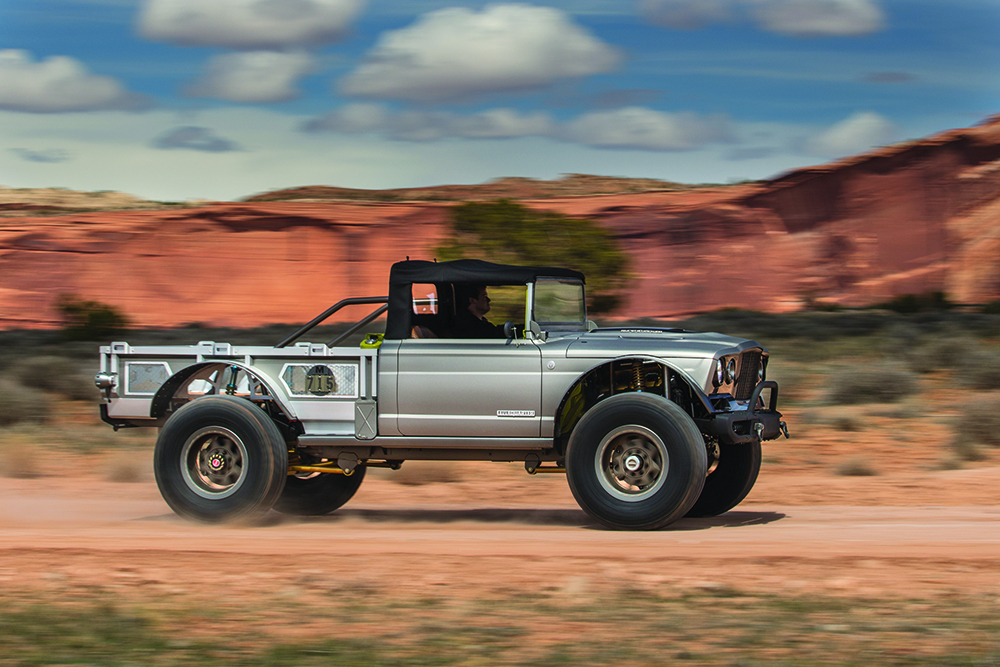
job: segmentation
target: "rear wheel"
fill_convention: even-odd
[[[699,496],[705,480],[707,456],[702,437],[692,419],[674,403],[655,395],[631,393],[611,397],[599,403],[584,415],[573,431],[567,451],[566,464],[569,485],[578,503],[592,517],[608,527],[619,529],[654,529],[662,527],[682,517]]]
[[[187,403],[168,419],[158,438],[154,455],[154,470],[158,486],[165,501],[179,515],[200,521],[215,522],[255,519],[267,512],[281,495],[287,472],[287,445],[274,423],[258,408],[246,400],[229,396],[207,396]]]
[[[710,517],[724,513],[736,506],[746,497],[752,488],[758,475],[761,463],[761,443],[757,440],[748,443],[738,444],[718,444],[716,466],[707,477],[701,494],[686,516],[693,517]]]
[[[310,516],[325,515],[341,507],[355,495],[365,476],[366,468],[363,464],[356,467],[350,476],[333,473],[317,473],[306,477],[291,476],[287,478],[283,492],[274,507],[275,510],[284,514]]]

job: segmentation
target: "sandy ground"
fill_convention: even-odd
[[[588,590],[622,586],[648,590],[731,587],[746,591],[871,596],[1000,593],[1000,467],[995,460],[960,470],[905,469],[872,477],[844,477],[816,467],[766,463],[751,497],[733,511],[712,519],[686,519],[658,532],[617,532],[601,529],[577,508],[562,475],[528,476],[515,464],[452,463],[442,467],[413,462],[403,484],[393,471],[372,470],[355,499],[341,511],[326,517],[302,519],[271,513],[260,526],[200,526],[175,517],[160,497],[148,468],[137,474],[133,483],[107,481],[108,460],[97,457],[88,465],[33,479],[0,478],[0,590],[51,596],[73,588],[110,589],[141,597],[182,590],[211,597],[206,582],[240,580],[226,594],[252,598],[257,590],[294,589],[307,579],[340,580],[345,587],[377,586],[389,576],[400,596],[446,591],[452,596],[483,595],[523,590]]]

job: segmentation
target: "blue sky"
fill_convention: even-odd
[[[978,122],[1000,111],[1000,2],[993,0],[571,0],[530,3],[410,0],[0,0],[0,186],[122,191],[160,200],[233,199],[276,188],[320,184],[370,189],[484,181],[505,176],[552,178],[568,172],[643,177],[694,183],[767,178],[783,171]]]

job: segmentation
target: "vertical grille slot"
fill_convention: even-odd
[[[739,360],[738,375],[735,387],[734,397],[738,400],[745,400],[749,399],[757,383],[758,375],[762,359],[762,353],[758,350],[754,350],[743,353]]]

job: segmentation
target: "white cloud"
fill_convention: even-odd
[[[386,129],[389,113],[381,104],[359,103],[346,105],[322,117],[311,119],[301,127],[305,132],[323,132],[327,131],[353,134],[380,131]]]
[[[240,49],[271,49],[327,43],[340,39],[363,4],[362,0],[145,0],[138,21],[139,31],[145,38],[187,46],[213,46]]]
[[[9,49],[0,51],[0,109],[19,111],[48,113],[110,109],[138,109],[150,104],[144,97],[128,91],[112,78],[91,74],[78,60],[63,56],[53,56],[37,63],[28,51]]]
[[[722,22],[727,22],[747,13],[763,30],[796,37],[855,36],[873,33],[883,29],[885,18],[878,0],[642,0],[640,7],[642,15],[652,23],[678,29],[695,29]]]
[[[876,146],[883,145],[891,142],[897,133],[896,127],[888,119],[874,112],[858,112],[830,127],[826,130],[806,140],[803,145],[804,153],[822,157],[837,157],[864,152]]]
[[[0,111],[0,146],[22,146],[35,151],[64,151],[72,158],[58,163],[27,161],[13,151],[0,150],[2,185],[13,187],[64,187],[83,190],[117,190],[159,200],[183,200],[192,198],[231,199],[278,188],[318,184],[363,188],[388,188],[443,184],[477,183],[504,176],[553,178],[565,173],[585,173],[657,178],[692,183],[767,177],[781,171],[814,163],[814,159],[780,150],[804,131],[802,127],[768,124],[735,124],[734,129],[748,146],[772,145],[780,149],[769,157],[735,162],[722,159],[716,143],[683,153],[598,148],[540,135],[488,141],[454,138],[446,141],[404,142],[370,133],[333,132],[315,135],[297,131],[306,118],[250,106],[227,106],[181,112],[155,109],[143,114],[113,111],[78,114],[42,115]],[[224,139],[243,150],[220,151],[159,149],[151,142],[179,126],[203,128],[203,133],[186,135],[196,146],[212,146],[212,137]],[[185,143],[185,134],[173,137],[174,143]],[[916,136],[909,127],[904,134]]]
[[[294,87],[298,80],[312,71],[314,62],[309,55],[301,52],[287,53],[267,51],[256,51],[227,54],[214,57],[209,63],[207,73],[184,92],[190,96],[215,98],[244,103],[260,103],[284,101],[298,96],[299,91]]]
[[[553,122],[546,113],[523,114],[511,109],[499,108],[468,115],[440,112],[408,111],[393,113],[378,104],[349,104],[323,117],[311,120],[304,124],[303,129],[308,132],[332,131],[342,133],[379,132],[390,138],[411,141],[433,141],[448,138],[502,139],[532,136],[546,136],[553,133]]]
[[[30,162],[52,164],[67,161],[70,157],[69,152],[61,149],[54,149],[36,150],[20,148],[11,148],[10,151],[17,155],[23,160]]]
[[[241,150],[237,144],[216,134],[208,128],[195,126],[181,126],[163,133],[152,142],[153,147],[164,149],[181,149],[215,153],[235,151]]]
[[[519,4],[495,4],[477,12],[463,8],[448,8],[426,14],[409,27],[385,33],[360,67],[339,82],[343,94],[382,99],[398,99],[425,102],[459,99],[485,93],[531,89],[544,86],[562,78],[583,76],[610,71],[621,61],[621,54],[573,22],[568,14],[556,9]]]
[[[346,134],[377,133],[391,139],[421,142],[428,142],[451,138],[474,139],[508,139],[526,137],[546,137],[592,147],[656,151],[692,150],[713,143],[733,142],[733,129],[727,118],[718,115],[704,116],[686,112],[670,114],[643,107],[629,107],[608,111],[587,113],[565,123],[559,123],[543,112],[521,113],[509,108],[498,108],[466,115],[443,111],[413,111],[393,112],[378,104],[349,104],[323,117],[310,119],[300,128],[307,132],[334,132]]]
[[[754,4],[753,12],[760,25],[768,31],[799,37],[834,36],[857,36],[877,32],[883,28],[884,16],[875,0],[766,0]]]
[[[701,147],[708,143],[732,141],[732,130],[727,119],[721,116],[701,116],[687,112],[672,114],[641,107],[628,107],[611,111],[587,113],[570,122],[564,129],[564,137],[568,140],[591,146],[605,148],[621,148],[664,151],[689,150]]]
[[[735,14],[734,0],[643,0],[640,4],[640,11],[643,16],[652,23],[675,29],[698,29],[710,24],[731,21]]]

